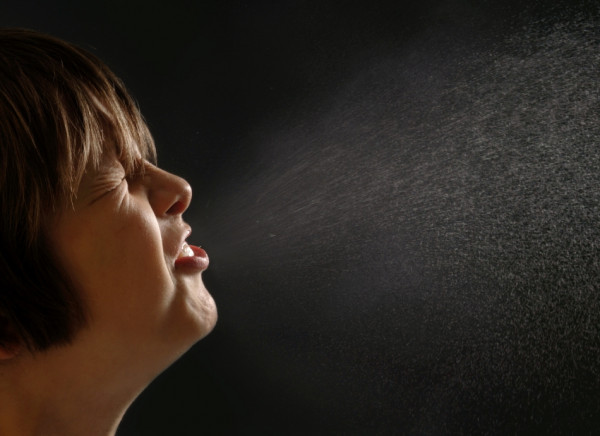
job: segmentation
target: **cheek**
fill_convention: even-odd
[[[78,221],[65,224],[64,228],[69,230],[61,234],[60,253],[63,263],[88,302],[92,318],[98,321],[107,320],[118,323],[119,314],[123,314],[124,321],[143,312],[149,317],[158,316],[167,304],[169,296],[168,291],[172,281],[164,259],[160,230],[153,214],[143,208],[132,208],[126,212],[86,218],[80,216]]]
[[[133,316],[141,310],[145,311],[148,316],[155,312],[159,314],[167,303],[169,289],[172,285],[171,277],[165,263],[160,232],[155,221],[148,219],[137,219],[106,236],[106,242],[98,254],[97,262],[100,268],[93,270],[96,275],[97,285],[93,288],[92,292],[101,296],[104,306],[111,307],[117,302],[121,310],[128,316]]]
[[[110,288],[133,291],[143,283],[153,283],[166,274],[160,232],[155,222],[142,217],[115,228],[108,229],[98,241],[96,249],[90,254],[97,266],[92,268],[93,273],[97,274],[99,279],[106,281]]]

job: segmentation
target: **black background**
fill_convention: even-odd
[[[370,2],[294,1],[122,1],[89,2],[63,0],[50,2],[22,1],[0,5],[0,24],[42,30],[94,50],[125,82],[143,111],[158,144],[159,165],[190,180],[195,197],[185,219],[195,228],[191,240],[206,247],[212,263],[204,278],[218,305],[220,318],[216,329],[147,388],[123,419],[118,435],[281,434],[417,434],[594,432],[600,402],[596,399],[598,334],[583,328],[595,325],[598,256],[595,241],[597,195],[593,136],[598,120],[586,112],[589,149],[556,173],[572,175],[546,182],[547,169],[530,166],[561,146],[540,147],[531,152],[502,144],[543,144],[566,133],[544,134],[552,125],[544,112],[572,82],[582,81],[574,94],[598,96],[593,51],[565,60],[566,70],[581,55],[586,61],[572,71],[590,71],[590,76],[563,77],[560,61],[552,63],[553,47],[543,42],[566,24],[596,18],[594,3],[440,0]],[[573,203],[570,178],[589,168],[578,187],[590,188]],[[596,48],[597,32],[577,33],[576,48],[591,40],[590,51]],[[575,115],[582,102],[567,98],[556,107]],[[545,75],[552,90],[536,94],[536,77]],[[542,52],[535,73],[525,65]],[[570,250],[578,235],[584,235],[578,249]],[[575,290],[587,298],[573,300]]]

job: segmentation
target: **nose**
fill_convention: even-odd
[[[145,176],[150,204],[156,216],[161,217],[166,217],[180,215],[189,207],[192,195],[192,189],[188,182],[182,178],[152,165],[147,165]]]

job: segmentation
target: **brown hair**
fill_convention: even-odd
[[[72,203],[87,165],[98,165],[102,155],[108,147],[114,147],[126,171],[130,173],[142,168],[143,159],[155,159],[154,143],[137,107],[120,80],[94,55],[62,40],[32,31],[20,29],[0,29],[0,213],[2,217],[0,227],[0,346],[18,340],[32,349],[42,350],[52,345],[68,342],[86,320],[84,304],[53,256],[46,234],[45,227],[58,210]]]

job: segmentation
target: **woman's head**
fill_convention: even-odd
[[[53,345],[69,343],[94,313],[95,296],[83,291],[93,279],[78,270],[77,259],[68,259],[70,247],[79,244],[100,245],[110,236],[92,233],[77,241],[70,240],[68,224],[83,232],[89,224],[89,232],[119,231],[117,219],[112,227],[97,228],[92,224],[94,214],[108,220],[118,205],[108,203],[92,212],[84,198],[90,199],[89,189],[101,189],[103,178],[123,177],[145,193],[147,205],[137,208],[147,215],[153,209],[152,198],[158,198],[158,185],[168,179],[174,209],[167,215],[153,217],[156,222],[147,233],[168,227],[162,221],[179,219],[189,202],[189,186],[180,179],[170,179],[150,162],[155,160],[155,148],[150,134],[135,104],[117,77],[100,61],[88,52],[55,38],[24,30],[0,30],[0,212],[3,217],[0,226],[0,345],[22,344],[33,350],[43,350]],[[95,277],[110,276],[119,262],[107,262],[104,266],[96,265]],[[162,238],[163,247],[174,242],[165,240],[165,231],[154,238]],[[92,283],[93,293],[101,283]],[[140,223],[151,219],[147,216],[139,219]]]

